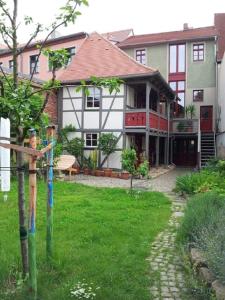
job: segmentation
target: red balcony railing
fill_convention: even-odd
[[[146,112],[127,112],[125,116],[125,126],[128,127],[146,127]],[[151,111],[149,114],[149,124],[150,128],[158,130],[167,131],[168,129],[168,122],[167,118],[160,115],[156,113]]]

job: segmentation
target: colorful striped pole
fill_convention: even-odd
[[[46,246],[46,250],[47,260],[51,260],[53,253],[53,245],[52,241],[53,237],[53,148],[52,146],[47,155],[48,174],[47,181],[48,187],[47,208],[47,227]],[[53,145],[54,140],[54,136],[55,126],[49,126],[47,129],[47,136],[48,144],[52,143]]]
[[[29,162],[29,209],[28,232],[28,246],[29,268],[29,287],[30,295],[32,300],[37,298],[37,280],[36,259],[36,241],[35,237],[36,229],[36,206],[37,192],[36,169],[36,163],[37,157],[30,155]],[[33,128],[30,132],[30,148],[36,149],[36,132]]]

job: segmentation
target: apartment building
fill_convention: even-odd
[[[184,24],[183,30],[179,31],[132,36],[117,45],[137,61],[145,65],[150,65],[159,70],[169,83],[171,87],[180,99],[174,107],[173,114],[173,122],[171,136],[173,140],[173,148],[171,149],[172,161],[178,165],[196,165],[199,158],[196,152],[200,152],[202,164],[215,155],[215,133],[218,133],[218,71],[225,48],[225,14],[215,14],[214,26],[199,28],[189,28],[188,24]],[[195,113],[192,117],[192,120],[187,120],[186,108],[191,106],[195,107]]]

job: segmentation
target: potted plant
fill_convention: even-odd
[[[117,137],[112,133],[104,133],[106,134],[102,134],[99,139],[98,149],[102,151],[105,156],[106,154],[107,162],[107,168],[103,171],[105,172],[105,176],[111,177],[112,171],[113,170],[109,168],[109,156],[116,151],[117,139]]]
[[[138,173],[141,178],[146,177],[148,176],[149,172],[149,162],[146,160],[144,160],[139,166],[137,171]]]
[[[177,125],[177,130],[180,132],[184,132],[185,128],[185,125],[183,121],[180,121]]]
[[[97,149],[93,149],[95,150],[91,151],[90,155],[91,165],[91,169],[92,169],[91,173],[94,177],[96,174],[97,165],[98,159],[98,153]]]
[[[90,155],[88,158],[84,157],[83,160],[83,171],[84,175],[89,175],[91,174],[92,164],[90,157]]]
[[[189,105],[189,111],[191,119],[195,116],[196,110],[195,105],[191,104],[193,105]]]

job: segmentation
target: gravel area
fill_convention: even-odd
[[[181,176],[191,171],[189,170],[191,169],[179,168],[175,168],[169,172],[156,178],[152,179],[145,180],[135,179],[133,183],[134,188],[151,190],[163,192],[170,192],[175,186],[176,177]],[[78,175],[73,176],[73,181],[87,185],[99,187],[114,187],[129,188],[130,182],[130,180],[126,180],[115,178],[102,177],[90,176],[80,174]]]

